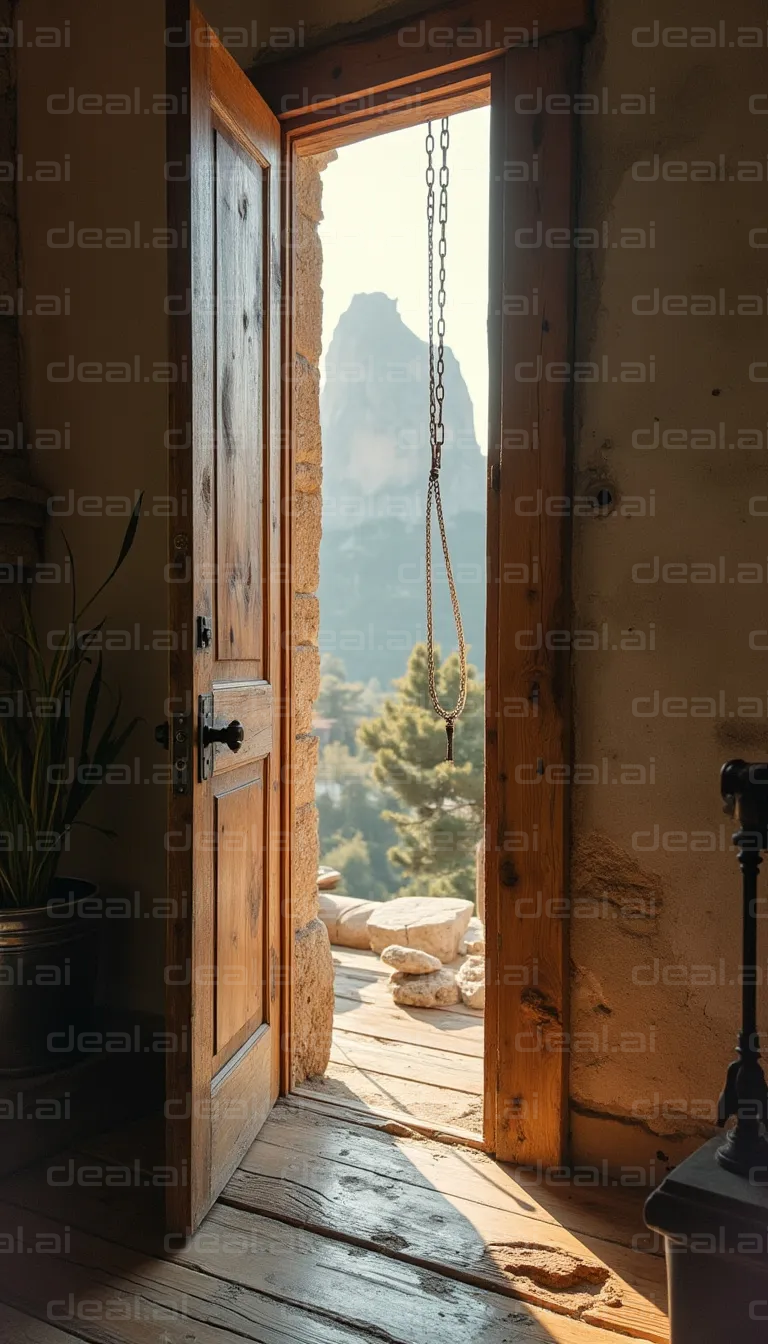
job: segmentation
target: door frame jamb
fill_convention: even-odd
[[[488,482],[488,607],[499,610],[495,620],[487,619],[486,685],[494,667],[486,697],[486,782],[495,781],[486,801],[486,920],[489,975],[486,1015],[484,1145],[501,1159],[557,1165],[566,1155],[568,1130],[568,1050],[541,1049],[526,1057],[524,1096],[514,1084],[514,1045],[529,1035],[537,1002],[558,1034],[568,1031],[568,919],[528,918],[519,913],[520,894],[546,876],[546,904],[565,901],[567,873],[567,806],[562,783],[532,791],[519,777],[519,760],[561,765],[570,761],[567,652],[531,654],[516,647],[515,628],[501,629],[501,563],[527,562],[535,539],[545,583],[522,586],[532,609],[565,620],[570,527],[566,517],[549,518],[536,540],[502,504],[512,502],[512,476],[501,489],[502,446],[518,415],[530,415],[531,403],[507,374],[513,355],[504,339],[503,304],[492,310],[489,297],[489,353],[492,366]],[[403,51],[402,26],[250,69],[250,77],[283,126],[284,195],[283,260],[286,303],[283,320],[283,617],[285,623],[283,777],[285,782],[283,880],[284,973],[282,1091],[292,1087],[291,1014],[293,951],[291,915],[291,838],[294,832],[293,780],[294,719],[292,685],[292,529],[294,477],[293,340],[295,205],[293,183],[295,158],[487,103],[503,83],[503,69],[519,69],[526,91],[533,75],[546,93],[572,94],[577,76],[577,33],[588,30],[590,17],[586,0],[566,0],[546,7],[550,17],[534,43],[496,42],[491,21],[484,27],[486,50],[468,55],[459,46]],[[570,495],[570,388],[545,387],[546,406],[535,452],[515,454],[514,464],[523,468],[524,490],[534,478],[544,480],[553,495]],[[557,252],[538,258],[551,281],[546,287],[548,360],[567,361],[572,345],[572,248],[568,248],[565,266]],[[503,860],[507,837],[530,813],[531,792],[536,798],[538,837],[552,863],[528,862]],[[500,218],[491,222],[491,282],[503,296],[511,260],[502,222],[512,201],[506,184],[492,192]],[[557,214],[542,227],[563,227],[572,216],[561,191],[548,194],[529,184],[525,190],[526,217],[545,212],[550,199]],[[513,948],[518,966],[537,969],[536,1004],[519,984],[507,985],[501,966],[502,948]],[[573,116],[560,106],[550,123],[568,123],[566,136],[555,134],[569,193],[574,180]],[[504,706],[520,685],[536,684],[536,713],[508,726]],[[542,348],[540,324],[521,323],[514,361],[537,360]],[[542,131],[542,116],[513,117],[507,107],[504,145],[515,141],[515,122],[533,145]],[[331,68],[338,79],[332,97],[305,98]],[[365,84],[375,59],[391,73],[410,69],[383,84]],[[450,15],[466,26],[467,14],[452,3],[428,16],[438,21]],[[506,3],[486,0],[483,11],[499,9],[492,22],[500,23]],[[516,898],[502,903],[501,879],[506,887],[520,884]],[[502,1039],[510,1058],[506,1072],[501,1059]],[[529,1129],[523,1115],[537,1119]]]

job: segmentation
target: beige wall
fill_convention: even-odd
[[[62,25],[64,12],[56,0],[22,0],[17,14],[25,29],[19,56],[19,148],[25,164],[19,188],[22,281],[27,313],[38,294],[68,298],[69,314],[57,317],[24,316],[21,330],[26,425],[29,433],[69,424],[69,448],[32,453],[34,473],[56,501],[47,529],[47,554],[61,560],[63,530],[75,554],[79,591],[85,594],[104,577],[119,547],[128,518],[108,515],[142,489],[150,516],[142,517],[133,552],[95,615],[108,615],[110,631],[129,645],[126,651],[105,652],[105,677],[122,692],[126,713],[143,718],[123,756],[130,782],[105,785],[88,814],[89,821],[116,829],[115,841],[79,828],[73,838],[68,870],[99,881],[105,897],[139,904],[139,919],[111,919],[104,996],[115,1005],[162,1010],[163,925],[158,904],[165,895],[165,784],[152,783],[153,765],[165,766],[152,735],[167,696],[167,654],[145,648],[163,642],[168,623],[163,575],[166,547],[166,387],[153,381],[153,363],[166,361],[165,252],[151,246],[152,231],[165,226],[164,117],[154,115],[58,114],[47,107],[67,107],[70,87],[80,94],[140,93],[142,107],[164,91],[164,58],[158,5],[142,0],[127,21],[125,11],[91,0],[69,8],[68,46],[50,48],[35,44],[41,28]],[[70,229],[133,229],[137,220],[141,234],[128,249],[50,245],[68,240]],[[133,371],[136,359],[141,366],[130,383],[86,382],[68,373],[69,363],[126,361]],[[53,629],[66,625],[68,593],[56,586],[40,596],[40,616]],[[45,174],[44,161],[58,165],[61,181],[28,180]]]
[[[655,90],[655,105],[644,115],[583,115],[579,224],[608,230],[608,247],[578,251],[577,360],[609,361],[607,380],[580,387],[575,409],[575,495],[596,481],[608,484],[621,506],[609,517],[576,520],[572,569],[575,630],[607,630],[608,650],[573,653],[575,759],[611,781],[632,765],[644,768],[646,783],[573,785],[573,1029],[580,1034],[570,1060],[575,1156],[675,1156],[705,1132],[735,1035],[738,887],[718,798],[717,769],[730,755],[760,756],[767,748],[765,653],[749,644],[750,631],[768,627],[765,598],[766,530],[750,498],[768,494],[764,385],[750,379],[749,364],[767,358],[766,317],[642,316],[632,310],[636,294],[714,294],[767,293],[763,252],[749,246],[749,229],[767,227],[765,183],[638,181],[637,160],[725,161],[728,179],[739,159],[765,162],[764,118],[749,112],[749,94],[765,91],[765,51],[637,45],[626,7],[604,2],[584,62],[584,89],[609,99]],[[162,49],[147,42],[159,8],[146,2],[130,19],[90,2],[76,7],[69,53],[21,53],[21,147],[31,160],[72,155],[71,184],[21,184],[23,281],[30,291],[58,293],[69,284],[73,314],[23,324],[29,424],[72,423],[72,449],[40,459],[40,475],[51,490],[128,494],[138,487],[163,493],[164,390],[142,383],[126,389],[48,383],[46,365],[71,353],[81,359],[163,358],[163,253],[50,252],[45,243],[46,228],[73,220],[98,226],[142,218],[142,229],[163,218],[162,123],[52,118],[45,113],[45,93],[75,84],[94,91],[162,80]],[[156,795],[137,785],[119,794],[119,842],[88,838],[82,849],[83,868],[126,891],[161,889],[162,810]],[[164,625],[163,521],[144,520],[135,556],[109,599],[112,623]],[[164,659],[124,654],[110,660],[132,710],[146,716],[142,742],[148,759],[164,686]],[[735,442],[738,428],[763,427],[760,451],[639,448],[658,416],[659,430],[725,427],[725,443]],[[122,527],[118,519],[64,519],[86,583]],[[713,585],[638,581],[653,576],[656,555],[662,564],[725,561],[725,581]],[[297,604],[298,661],[313,685],[317,617],[310,571]],[[307,848],[314,855],[308,691],[298,753],[298,802]],[[307,27],[332,26],[374,11],[368,0],[334,1],[304,12]],[[665,23],[718,26],[722,8],[679,0]],[[220,0],[206,7],[213,24],[249,22],[256,7],[244,0]],[[656,379],[641,386],[612,381],[617,362],[653,359]],[[752,24],[765,36],[765,12],[757,0],[736,0],[725,25]],[[316,510],[318,482],[310,444],[297,509]],[[656,247],[631,251],[619,246],[621,228],[651,229]],[[652,637],[646,653],[612,650],[628,630]],[[299,12],[259,5],[259,24],[291,24]],[[54,23],[54,0],[22,0],[21,12]],[[762,567],[763,585],[728,582],[749,559]],[[143,929],[124,949],[137,965],[153,941]],[[714,699],[714,718],[707,702],[661,707],[670,696]],[[308,887],[300,929],[315,917]],[[157,982],[161,962],[151,957],[147,986]],[[129,981],[116,973],[112,992],[119,998]]]
[[[574,528],[574,629],[608,627],[608,644],[620,643],[622,630],[656,634],[653,652],[580,652],[574,656],[575,758],[620,778],[622,763],[656,767],[653,783],[584,785],[573,789],[574,893],[587,899],[572,924],[573,1028],[588,1045],[572,1057],[575,1150],[584,1156],[610,1151],[680,1154],[673,1134],[698,1144],[714,1109],[738,1025],[739,879],[719,801],[718,768],[729,756],[765,757],[768,746],[766,652],[750,650],[750,631],[768,626],[766,519],[750,513],[750,498],[768,494],[767,388],[750,378],[750,363],[767,358],[766,253],[750,247],[750,229],[766,226],[766,116],[749,113],[749,94],[765,92],[766,50],[633,44],[637,10],[614,2],[600,5],[600,26],[585,55],[584,88],[597,94],[607,86],[612,107],[622,93],[655,91],[655,109],[644,116],[583,116],[580,225],[610,229],[610,247],[579,254],[577,356],[583,360],[610,359],[609,381],[583,387],[576,403],[576,494],[596,478],[610,482],[619,499],[643,499],[647,516],[580,520]],[[765,8],[758,0],[739,0],[729,7],[680,0],[670,9],[641,7],[665,25],[726,26],[725,42],[734,40],[738,25],[753,25],[766,43]],[[739,294],[759,294],[763,316],[644,316],[632,311],[657,289],[664,294],[724,295],[728,311]],[[724,421],[726,445],[735,443],[738,427],[760,427],[761,450],[641,449],[654,430],[717,430]],[[725,182],[644,180],[655,153],[664,161],[725,163]],[[714,585],[652,581],[656,564],[718,564],[722,555],[726,577]],[[655,383],[631,386],[612,382],[618,360],[650,360],[656,361]],[[655,249],[627,250],[615,246],[622,228],[648,228],[655,222]],[[756,160],[763,180],[750,184],[735,181],[739,160]],[[756,585],[735,582],[739,564],[752,561],[763,577]],[[622,1126],[599,1124],[602,1115],[621,1116]],[[633,903],[641,918],[625,917]]]

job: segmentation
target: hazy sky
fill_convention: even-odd
[[[382,291],[396,300],[404,322],[422,339],[427,338],[426,125],[379,136],[342,148],[323,174],[323,213],[320,233],[323,249],[323,347],[326,351],[336,325],[355,293]],[[490,109],[483,108],[450,117],[449,180],[446,280],[446,341],[459,361],[474,407],[476,439],[485,453],[487,437],[487,400],[488,170]],[[434,123],[436,171],[440,165],[439,122]]]

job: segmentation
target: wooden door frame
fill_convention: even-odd
[[[249,75],[282,124],[284,137],[283,258],[286,301],[283,324],[283,519],[291,520],[294,484],[293,336],[295,204],[293,185],[296,155],[311,154],[490,102],[505,112],[492,118],[490,295],[499,295],[498,308],[489,301],[489,411],[486,696],[486,932],[490,971],[486,1011],[484,1146],[503,1160],[556,1165],[565,1158],[568,1139],[568,1066],[567,771],[570,758],[568,650],[523,649],[515,635],[522,629],[568,629],[569,510],[516,514],[515,496],[570,498],[571,379],[522,381],[517,368],[570,368],[573,316],[571,241],[522,251],[510,215],[524,227],[565,230],[572,228],[575,173],[573,97],[578,78],[579,35],[590,28],[589,0],[522,0],[511,24],[506,0],[470,0],[361,33],[359,25],[338,41],[292,58],[251,68]],[[292,528],[283,527],[284,713],[285,836],[293,836]],[[283,1091],[290,1091],[292,950],[290,899],[284,901]],[[504,295],[527,295],[537,288],[541,307],[511,328],[504,320]],[[505,180],[511,163],[539,165],[535,178]],[[284,849],[283,891],[291,891],[291,845]],[[408,38],[423,19],[427,39],[416,49]],[[503,446],[516,450],[511,469],[502,470]],[[524,115],[514,109],[515,90],[528,97]],[[524,861],[515,841],[528,837]],[[555,98],[543,114],[535,102]]]

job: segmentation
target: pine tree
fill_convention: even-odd
[[[359,742],[375,755],[374,775],[379,784],[395,795],[404,807],[382,815],[393,823],[401,842],[389,851],[388,858],[409,879],[398,895],[455,896],[475,900],[475,847],[483,832],[483,803],[484,688],[472,666],[468,667],[466,708],[456,727],[454,742],[455,765],[445,761],[446,739],[444,723],[434,712],[428,696],[426,647],[421,643],[412,650],[405,676],[395,683],[397,698],[387,700],[379,717],[363,722],[358,729]],[[436,683],[441,704],[454,705],[459,683],[459,656],[454,653],[442,664],[437,660]]]

